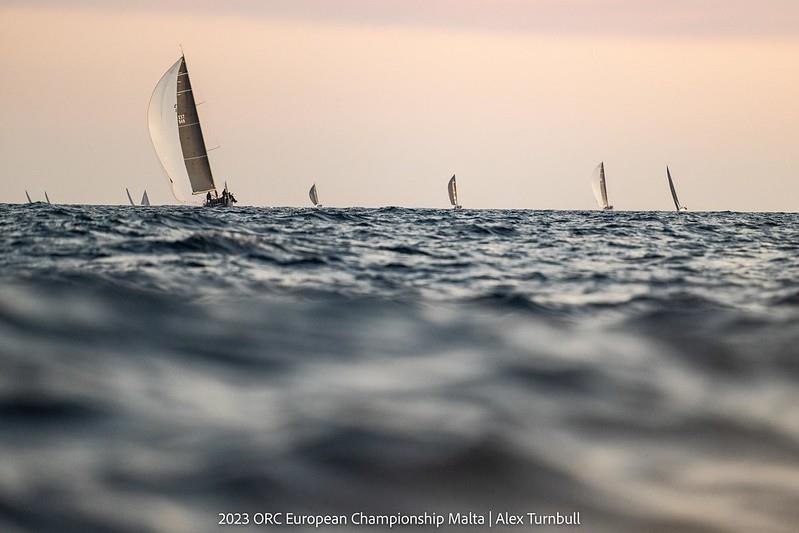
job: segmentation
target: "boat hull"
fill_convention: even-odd
[[[218,198],[213,198],[204,202],[203,207],[214,208],[225,208],[234,207],[236,200],[232,199],[229,197],[222,197]]]

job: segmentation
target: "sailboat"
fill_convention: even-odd
[[[463,208],[458,202],[457,188],[456,181],[456,177],[454,174],[448,182],[448,193],[451,204],[456,210]]]
[[[156,86],[151,97],[148,109],[148,127],[152,143],[164,170],[170,182],[174,196],[180,203],[195,203],[186,199],[186,192],[192,196],[205,195],[204,207],[232,207],[237,201],[225,186],[221,196],[217,190],[209,160],[187,66],[185,56],[181,57],[167,70]]]
[[[669,167],[667,165],[667,176],[670,189],[675,206],[677,212],[687,211],[687,207],[681,205],[679,201],[670,171]]]
[[[604,162],[601,162],[594,171],[592,179],[592,188],[599,207],[604,210],[612,210],[613,206],[609,205],[607,192]]]
[[[142,197],[140,204],[142,206],[144,206],[149,207],[150,205],[149,199],[147,193],[147,191],[145,190]],[[126,188],[127,197],[128,197],[130,205],[133,206],[138,205],[134,202],[128,189]]]
[[[38,201],[33,201],[30,196],[27,190],[25,190],[26,197],[29,204],[42,204],[46,202]],[[48,204],[52,204],[51,203],[46,191],[44,193],[46,200],[47,205]]]
[[[309,197],[314,206],[318,208],[323,207],[319,202],[318,198],[318,194],[316,184],[314,183],[310,189],[309,192]]]

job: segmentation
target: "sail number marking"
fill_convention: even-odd
[[[179,114],[177,118],[178,118],[178,124],[181,125],[185,124],[186,123],[185,114]]]

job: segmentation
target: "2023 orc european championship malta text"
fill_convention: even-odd
[[[403,513],[387,514],[371,514],[356,512],[349,515],[316,515],[281,512],[272,513],[266,512],[252,513],[219,513],[219,525],[309,526],[317,528],[325,526],[378,526],[390,529],[403,526],[433,526],[437,528],[445,526],[525,526],[529,527],[542,526],[568,526],[581,525],[580,512],[547,514],[541,514],[533,512],[518,513],[490,511],[486,513],[465,512],[408,514]]]

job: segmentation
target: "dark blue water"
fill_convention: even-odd
[[[796,532],[799,515],[799,216],[790,214],[480,211],[381,209],[191,209],[0,205],[0,531],[130,532],[265,531],[263,527],[217,527],[218,512],[402,513],[515,511],[581,513],[582,532]],[[388,529],[343,527],[335,531],[384,531]]]

